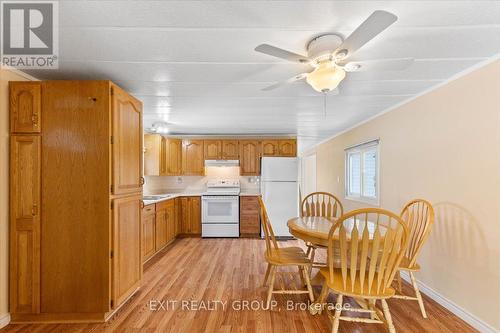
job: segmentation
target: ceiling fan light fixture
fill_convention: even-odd
[[[307,83],[311,85],[313,89],[319,92],[326,92],[334,90],[345,77],[345,71],[341,68],[335,65],[335,63],[329,61],[321,63],[313,72],[308,74],[306,79]]]

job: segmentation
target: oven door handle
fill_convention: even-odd
[[[202,200],[205,201],[238,201],[239,197],[237,196],[202,196]]]

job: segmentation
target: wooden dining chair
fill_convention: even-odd
[[[333,220],[343,215],[343,206],[339,199],[334,195],[327,192],[313,192],[308,195],[302,200],[300,213],[302,218],[303,217],[317,216],[329,218]],[[307,249],[306,253],[310,258],[312,263],[312,267],[322,267],[326,266],[326,263],[318,262],[314,262],[317,249],[326,249],[326,247],[308,242],[306,243]]]
[[[265,258],[268,264],[264,279],[264,287],[270,276],[270,280],[267,298],[267,308],[269,308],[273,294],[308,294],[310,301],[314,301],[314,297],[308,272],[311,262],[301,247],[280,247],[277,242],[271,225],[268,216],[266,209],[261,197],[259,197],[259,202],[261,214],[261,219],[264,232],[266,245]],[[298,275],[300,282],[298,287],[294,277],[297,273],[289,271],[277,271],[277,267],[285,267],[294,266],[298,267]],[[281,290],[275,290],[274,286],[277,274],[279,279]],[[285,276],[287,276],[291,283],[291,289],[285,289]]]
[[[417,284],[414,272],[420,270],[420,266],[417,262],[417,258],[425,242],[430,234],[431,229],[434,222],[434,211],[432,205],[428,201],[421,199],[415,199],[406,204],[401,212],[400,216],[405,222],[409,231],[409,236],[408,247],[402,260],[399,267],[399,271],[397,275],[398,281],[398,294],[393,297],[408,300],[414,300],[418,302],[422,316],[427,319],[426,312],[422,297]],[[415,294],[415,296],[402,295],[401,275],[401,271],[407,271],[409,275]]]
[[[399,216],[389,211],[377,208],[364,208],[347,213],[338,219],[330,229],[328,241],[328,267],[320,267],[320,272],[324,279],[323,287],[317,303],[323,304],[329,292],[333,291],[337,296],[335,311],[328,314],[332,322],[332,332],[338,332],[340,320],[345,321],[371,323],[383,323],[388,327],[390,332],[396,332],[386,300],[394,296],[395,291],[391,286],[406,248],[408,237],[407,226]],[[367,300],[366,308],[359,308],[343,307],[344,295],[362,300]],[[356,313],[369,313],[370,317],[363,317],[341,316],[343,311],[350,311]],[[334,263],[333,254],[337,249],[340,254],[340,267]],[[376,306],[377,299],[381,301],[383,311],[379,310]]]

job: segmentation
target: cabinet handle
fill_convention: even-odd
[[[141,208],[142,210],[145,206],[144,202],[145,201],[141,200]]]
[[[145,181],[145,178],[144,177],[140,177],[140,185],[144,185]]]
[[[38,116],[37,114],[33,114],[31,118],[32,122],[33,125],[37,125],[38,123]]]
[[[37,204],[34,204],[33,203],[31,212],[32,216],[38,215],[37,214],[38,209]]]

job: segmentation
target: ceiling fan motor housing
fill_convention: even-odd
[[[308,57],[313,60],[313,65],[316,66],[320,62],[325,60],[329,60],[332,54],[343,42],[343,38],[336,34],[324,34],[326,35],[321,35],[311,40],[307,45]]]

